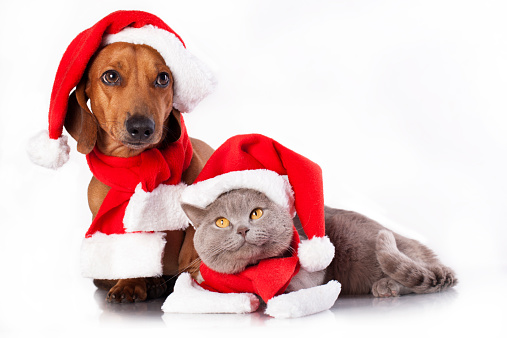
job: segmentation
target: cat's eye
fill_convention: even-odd
[[[263,216],[263,210],[260,208],[256,208],[258,209],[253,210],[250,215],[250,218],[254,220],[256,220]]]
[[[215,223],[217,227],[221,228],[225,228],[229,226],[230,224],[229,220],[225,218],[218,218]]]

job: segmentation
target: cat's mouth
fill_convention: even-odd
[[[256,265],[260,260],[270,258],[286,258],[292,256],[293,249],[290,247],[282,250],[278,249],[278,250],[274,249],[271,242],[267,240],[259,241],[253,241],[245,239],[238,248],[238,251],[241,250],[246,253],[247,251],[246,257],[251,256],[251,261],[254,261],[249,265]]]

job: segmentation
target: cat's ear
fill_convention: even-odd
[[[189,204],[181,203],[181,207],[196,229],[201,223],[206,213],[206,209],[202,209],[198,207]]]

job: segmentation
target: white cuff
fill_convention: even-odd
[[[277,318],[293,318],[305,316],[328,310],[333,306],[336,301],[341,290],[341,284],[335,280],[331,280],[327,284],[305,289],[303,289],[274,297],[268,301],[265,313],[270,316]]]
[[[182,230],[187,228],[189,224],[189,220],[180,205],[180,196],[186,185],[182,183],[175,185],[169,185],[161,184],[151,192],[145,192],[140,183],[136,188],[127,206],[123,222],[125,231],[129,232],[148,231]]]
[[[206,290],[196,284],[188,273],[182,273],[178,278],[175,285],[173,293],[170,294],[162,306],[162,310],[167,313],[249,313],[257,310],[259,303],[259,299],[254,295],[250,293],[219,293]]]
[[[83,276],[98,279],[116,279],[146,277],[161,276],[163,271],[162,264],[162,258],[166,242],[165,237],[165,233],[133,233],[108,235],[98,232],[91,237],[84,239],[81,249],[81,267]]]

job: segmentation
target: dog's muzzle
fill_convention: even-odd
[[[153,138],[155,130],[155,122],[150,118],[143,116],[132,116],[126,120],[125,125],[128,135],[128,143],[139,144],[145,144],[150,142]]]

